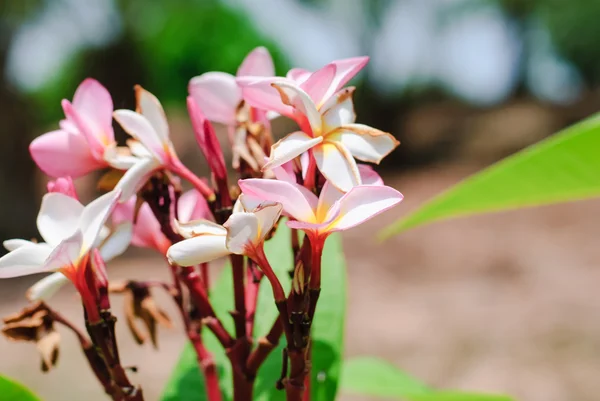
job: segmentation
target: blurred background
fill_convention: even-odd
[[[403,205],[359,229],[344,234],[350,273],[350,302],[347,332],[347,356],[376,354],[434,386],[507,393],[525,401],[598,401],[600,361],[600,305],[597,239],[600,230],[593,217],[600,214],[600,202],[589,201],[451,221],[419,228],[380,244],[373,237],[381,227],[421,204],[426,199],[481,168],[599,110],[600,56],[600,2],[596,0],[195,0],[148,1],[140,0],[8,0],[0,2],[0,208],[0,239],[35,237],[35,218],[46,181],[29,158],[27,147],[32,138],[56,128],[62,116],[60,99],[71,99],[78,84],[86,77],[95,77],[110,90],[116,108],[133,108],[133,84],[140,84],[158,96],[167,109],[174,142],[184,161],[198,169],[203,169],[185,110],[188,79],[207,71],[218,70],[234,73],[245,55],[259,44],[270,48],[280,76],[293,66],[314,70],[334,59],[369,54],[371,62],[355,81],[358,121],[395,134],[402,144],[379,168],[389,184],[405,193]],[[38,361],[33,345],[0,343],[0,372],[24,381],[47,400],[104,399],[72,338],[66,333],[58,368],[49,374],[37,373]],[[124,363],[141,366],[137,376],[150,400],[157,399],[185,339],[177,330],[161,333],[161,349],[135,346],[124,328],[120,326]],[[136,252],[113,263],[114,277],[168,277],[159,260],[144,252]],[[0,282],[3,316],[25,305],[24,292],[35,277]],[[68,289],[60,293],[54,303],[76,319],[81,315],[74,294]],[[93,196],[93,180],[78,181],[84,200]],[[286,134],[286,122],[276,123],[277,135]]]

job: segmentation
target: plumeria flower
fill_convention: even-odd
[[[264,156],[272,144],[269,119],[279,116],[275,113],[252,107],[243,101],[242,90],[238,85],[234,76],[223,72],[209,72],[191,79],[188,87],[191,100],[206,116],[208,120],[226,125],[233,153],[232,165],[235,170],[239,169],[241,160],[244,160],[253,171],[260,171],[263,163]],[[257,47],[247,55],[237,71],[236,77],[272,77],[275,73],[272,59],[267,49],[263,47]]]
[[[170,247],[167,253],[168,259],[173,263],[183,266],[190,266],[211,261],[230,254],[241,254],[251,257],[255,254],[256,250],[261,247],[264,240],[278,220],[282,210],[282,206],[274,202],[258,202],[250,197],[242,195],[236,203],[233,213],[224,225],[219,225],[207,220],[197,220],[186,223],[178,223],[177,228],[179,233],[186,239]]]
[[[72,282],[81,294],[84,302],[90,302],[84,297],[87,286],[85,280],[85,270],[92,252],[99,245],[101,232],[120,195],[119,191],[113,191],[103,195],[84,207],[79,201],[67,195],[60,193],[49,193],[44,196],[37,220],[37,226],[40,233],[45,242],[37,243],[20,239],[7,240],[3,243],[9,253],[0,258],[0,278],[7,278],[45,272],[60,272]]]
[[[52,177],[71,176],[75,178],[86,175],[90,172],[110,165],[109,151],[116,146],[112,124],[113,103],[109,92],[96,80],[89,78],[81,83],[75,93],[72,103],[65,99],[62,104],[66,119],[60,122],[60,129],[45,134],[35,139],[31,144],[29,148],[32,158],[42,171]]]
[[[238,124],[238,110],[243,100],[241,91],[236,82],[236,77],[230,74],[222,72],[208,72],[191,79],[188,88],[190,95],[209,120],[223,124],[234,129]],[[236,76],[241,77],[251,76],[262,77],[272,77],[275,73],[272,59],[267,49],[263,47],[258,47],[251,51],[246,57],[238,69]],[[254,113],[253,109],[250,114]]]
[[[130,110],[116,110],[113,114],[115,119],[134,140],[128,143],[131,152],[134,157],[134,161],[117,185],[116,188],[122,191],[122,202],[126,201],[138,191],[155,171],[162,169],[170,170],[189,180],[206,197],[214,196],[211,190],[183,165],[177,156],[169,135],[169,129],[165,113],[159,101],[154,95],[137,85],[135,89],[137,108],[135,112]],[[119,160],[118,155],[114,155],[115,159]]]
[[[135,247],[154,249],[164,256],[172,242],[162,233],[160,224],[156,219],[149,205],[144,202],[140,207],[134,220],[136,203],[136,199],[132,198],[126,202],[117,205],[112,215],[113,224],[119,226],[125,223],[134,221],[131,243]],[[206,201],[196,190],[192,189],[181,195],[178,201],[177,208],[177,213],[179,221],[186,223],[198,219],[213,219],[210,210]]]
[[[262,168],[266,169],[276,167],[310,150],[316,165],[324,176],[338,189],[345,192],[362,183],[355,159],[377,164],[400,143],[390,134],[362,124],[357,124],[352,99],[354,88],[340,89],[366,64],[367,58],[356,58],[333,62],[308,76],[304,73],[292,73],[296,80],[275,78],[258,80],[237,80],[244,88],[244,97],[251,105],[271,109],[294,119],[302,129],[286,136],[272,146],[269,160]],[[272,95],[275,88],[278,97]]]
[[[403,195],[393,188],[381,185],[362,185],[353,187],[349,192],[344,193],[335,188],[330,181],[326,182],[319,197],[301,185],[285,180],[248,179],[238,181],[243,194],[256,198],[281,203],[285,214],[294,219],[287,222],[289,227],[305,231],[311,241],[312,246],[322,246],[325,240],[331,233],[348,229],[356,226],[387,210],[402,201]]]

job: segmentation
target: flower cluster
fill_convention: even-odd
[[[209,286],[207,263],[229,255],[234,278],[236,313],[248,314],[252,310],[251,286],[261,280],[249,280],[247,272],[267,279],[271,285],[292,366],[305,363],[307,342],[296,341],[288,310],[304,313],[310,324],[320,288],[321,256],[328,235],[354,227],[401,202],[402,194],[385,184],[371,166],[359,162],[378,163],[400,143],[390,134],[357,122],[353,101],[354,88],[345,85],[369,62],[367,56],[334,61],[313,73],[296,67],[283,76],[276,76],[268,50],[258,47],[245,58],[235,76],[221,72],[209,72],[190,79],[187,105],[196,141],[211,171],[210,177],[200,178],[182,163],[171,141],[168,120],[158,98],[140,86],[135,87],[136,110],[115,110],[109,92],[97,81],[87,78],[77,89],[72,101],[62,100],[65,117],[59,129],[36,138],[30,145],[31,156],[41,170],[53,178],[43,199],[36,224],[44,242],[15,239],[3,242],[9,252],[0,259],[0,279],[43,272],[54,272],[36,283],[26,294],[31,301],[46,302],[62,284],[71,280],[81,297],[89,334],[106,364],[99,378],[113,399],[141,399],[141,390],[134,388],[105,354],[116,351],[116,343],[103,338],[112,334],[95,327],[110,327],[109,278],[104,264],[133,246],[154,249],[167,260],[174,277],[174,283],[123,282],[110,292],[130,294],[132,309],[149,327],[155,345],[155,320],[169,322],[149,298],[151,287],[167,288],[179,305],[189,334],[202,361],[202,341],[193,338],[195,324],[210,328],[231,353],[232,363],[239,363],[250,382],[255,365],[244,316],[235,316],[237,333],[230,335],[222,326],[207,297]],[[287,295],[272,268],[263,248],[283,217],[292,231],[296,264],[293,293]],[[109,191],[84,207],[79,201],[72,180],[99,170],[106,170],[99,186]],[[272,136],[270,121],[281,116],[291,119],[299,128],[275,142]],[[290,399],[302,393],[306,369],[296,369],[283,383]],[[212,123],[225,124],[231,160],[229,167]],[[123,147],[116,143],[112,119],[130,136]],[[238,175],[237,185],[230,186],[228,167]],[[185,192],[181,191],[185,181],[193,188]],[[104,374],[115,387],[108,389]],[[137,339],[144,337],[132,329]]]

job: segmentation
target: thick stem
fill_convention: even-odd
[[[268,334],[264,337],[258,340],[258,345],[250,355],[247,364],[247,373],[250,378],[256,377],[258,370],[262,364],[274,349],[278,346],[280,338],[283,333],[283,326],[279,317],[275,322]]]
[[[209,271],[209,267],[208,263],[202,263],[200,266],[200,270],[201,278],[204,284],[206,293],[208,294],[209,293],[210,283]]]
[[[246,338],[247,334],[246,329],[246,309],[245,288],[244,265],[244,255],[231,254],[230,258],[233,277],[234,299],[234,307],[235,309],[232,314],[235,324],[236,335],[237,339]]]
[[[248,258],[247,264],[246,285],[246,329],[248,337],[252,337],[253,333],[254,323],[257,304],[260,287],[260,284],[264,275],[256,266],[255,262]]]

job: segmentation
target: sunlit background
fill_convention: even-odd
[[[350,356],[368,354],[380,355],[434,386],[509,393],[524,401],[598,401],[600,361],[600,271],[597,250],[599,202],[593,201],[446,222],[414,230],[379,245],[373,237],[379,229],[465,176],[600,109],[598,86],[600,79],[600,1],[590,0],[166,0],[10,0],[0,4],[0,239],[36,236],[34,223],[45,181],[28,156],[27,146],[34,137],[56,128],[62,114],[60,99],[71,99],[78,84],[86,77],[95,77],[111,91],[116,109],[133,107],[133,85],[138,83],[158,96],[166,107],[175,143],[186,162],[200,170],[203,162],[196,149],[185,109],[188,79],[207,71],[218,70],[234,73],[244,56],[257,45],[267,46],[274,58],[279,76],[293,66],[315,70],[334,59],[362,55],[372,57],[366,69],[355,79],[358,121],[393,133],[403,144],[379,169],[390,184],[404,193],[406,200],[397,210],[345,235],[350,281],[346,354]],[[104,400],[71,336],[65,333],[58,369],[42,376],[33,345],[0,343],[0,372],[22,380],[48,400]],[[161,349],[137,348],[123,329],[121,334],[125,364],[139,366],[138,379],[150,400],[156,400],[185,340],[176,330],[161,333]],[[140,251],[114,263],[114,277],[167,277],[159,261]],[[33,277],[0,283],[1,311],[5,315],[25,305],[23,294]],[[73,292],[66,288],[55,301],[77,319],[80,312]],[[79,181],[85,200],[93,195],[93,181]],[[278,135],[285,134],[285,123],[280,123]]]

